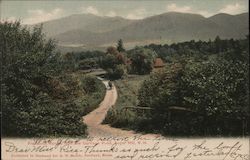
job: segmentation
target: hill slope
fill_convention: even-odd
[[[132,20],[125,19],[121,17],[103,17],[97,16],[90,14],[76,14],[70,16],[54,20],[48,21],[43,23],[42,22],[44,31],[47,35],[47,36],[52,37],[59,34],[74,30],[79,30],[83,29],[87,31],[96,32],[101,33],[99,32],[104,32],[108,31],[125,26],[134,21]],[[37,24],[35,25],[39,25],[41,24]]]
[[[218,35],[222,38],[241,38],[248,34],[248,26],[249,18],[248,13],[239,14],[239,15],[218,14],[208,18],[202,16],[197,14],[171,12],[166,13],[150,17],[140,20],[129,20],[119,17],[100,17],[88,14],[89,15],[76,15],[44,23],[44,28],[48,35],[58,40],[61,46],[65,46],[90,48],[103,47],[115,43],[118,39],[122,38],[125,43],[125,46],[132,47],[135,45],[140,45],[150,43],[170,43],[184,41],[193,39],[198,40],[204,40],[213,39]]]
[[[208,19],[219,25],[223,30],[221,34],[222,35],[227,38],[240,38],[244,37],[248,32],[249,34],[249,17],[248,13],[245,13],[237,15],[233,15],[225,14],[221,13],[211,17]]]

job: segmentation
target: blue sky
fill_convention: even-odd
[[[1,4],[0,12],[2,21],[12,21],[17,19],[21,20],[25,24],[33,24],[45,21],[56,19],[74,14],[80,14],[85,13],[94,14],[100,16],[111,16],[109,17],[119,16],[130,19],[141,19],[150,16],[173,11],[178,12],[193,13],[200,14],[206,17],[208,17],[218,13],[226,13],[234,15],[239,14],[244,12],[248,12],[248,0],[101,0],[103,1],[97,0],[40,0],[20,0],[22,1],[14,0],[2,0],[0,6]]]

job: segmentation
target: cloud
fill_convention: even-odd
[[[87,7],[82,7],[81,9],[83,14],[84,13],[96,15],[99,15],[99,12],[97,8],[93,6],[89,6]]]
[[[145,17],[146,16],[146,12],[145,8],[139,8],[134,10],[126,16],[126,18],[131,19],[141,19]]]
[[[199,14],[204,16],[205,17],[209,17],[218,13],[223,13],[234,14],[238,14],[243,12],[247,10],[246,6],[241,5],[238,3],[233,4],[229,4],[220,9],[218,12],[214,12],[214,13],[203,10],[201,10],[193,9],[192,7],[188,6],[178,6],[174,3],[173,3],[166,6],[166,10],[170,12],[175,12],[190,13]]]
[[[24,19],[23,18],[23,23],[26,24],[34,24],[55,19],[62,17],[64,15],[64,11],[63,10],[59,8],[56,8],[54,9],[49,12],[46,11],[41,9],[33,10],[28,10],[29,17]]]
[[[199,14],[205,16],[203,17],[208,17],[214,14],[207,11],[201,10],[196,10],[189,6],[178,6],[174,3],[171,4],[170,4],[166,6],[166,10],[169,12],[175,12],[188,13]]]
[[[234,3],[236,4],[229,4],[225,6],[221,9],[218,11],[221,13],[236,14],[242,13],[245,9],[246,8],[238,3]]]
[[[113,11],[109,11],[106,16],[110,17],[114,17],[118,15]]]
[[[187,13],[191,12],[191,7],[190,6],[186,6],[180,7],[173,3],[169,5],[167,5],[167,10],[171,12],[178,12]]]

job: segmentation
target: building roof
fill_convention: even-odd
[[[162,59],[160,58],[156,58],[154,64],[155,69],[156,68],[159,67],[163,67],[164,65],[164,63]]]

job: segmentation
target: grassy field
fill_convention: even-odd
[[[115,84],[117,88],[118,94],[118,98],[116,103],[115,108],[119,109],[125,107],[135,106],[138,104],[137,97],[138,91],[140,87],[144,80],[148,78],[149,75],[137,76],[139,75],[129,75],[129,76],[123,79],[122,79],[115,81]]]
[[[116,104],[109,111],[103,123],[105,123],[109,124],[114,127],[120,127],[126,129],[134,129],[135,123],[136,122],[138,122],[138,118],[135,112],[131,110],[124,110],[124,107],[136,107],[138,103],[137,97],[140,87],[144,80],[148,78],[150,76],[148,75],[130,75],[122,79],[114,81],[118,92],[118,98]]]

